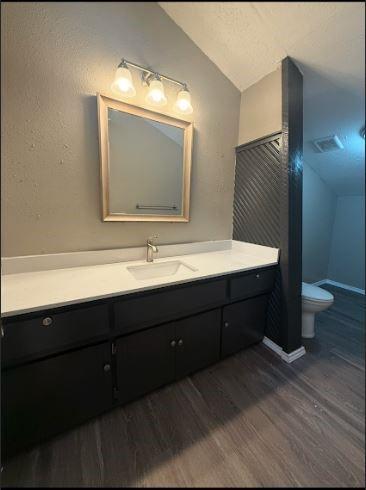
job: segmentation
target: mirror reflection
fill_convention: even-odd
[[[111,214],[142,215],[182,215],[183,192],[184,156],[184,128],[175,126],[108,107],[108,114],[109,178],[109,210]]]

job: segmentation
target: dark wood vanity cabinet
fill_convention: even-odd
[[[145,294],[129,299],[123,299],[114,304],[115,327],[118,332],[123,333],[131,332],[146,327],[162,323],[187,316],[197,312],[208,310],[217,306],[225,303],[227,295],[227,281],[224,279],[216,279],[209,281],[204,281],[198,284],[194,283],[185,284],[167,291],[163,289]]]
[[[221,309],[217,309],[191,317],[175,322],[175,336],[176,340],[175,351],[175,378],[178,379],[218,361],[220,357],[221,316]]]
[[[275,278],[275,269],[271,268],[270,269],[258,270],[246,274],[242,274],[232,278],[230,281],[230,300],[235,301],[249,297],[262,294],[264,292],[272,290]]]
[[[110,342],[106,342],[94,346],[88,347],[2,371],[2,450],[8,454],[13,453],[20,448],[51,436],[71,427],[110,408],[112,404],[112,379]]]
[[[138,397],[174,379],[174,351],[172,345],[174,341],[174,334],[170,324],[166,324],[120,338],[115,342],[116,350],[116,391],[119,402],[126,402]]]
[[[4,322],[4,337],[2,341],[2,363],[6,365],[32,360],[78,346],[82,346],[86,343],[103,339],[109,332],[110,328],[109,323],[108,308],[107,304],[97,304],[92,306],[81,305],[77,308],[56,312],[48,312],[24,318],[20,317],[8,324]]]
[[[208,312],[183,319],[119,338],[115,343],[116,363],[116,391],[119,402],[127,402],[174,380],[178,379],[219,360],[220,354],[221,310],[217,309]]]
[[[224,357],[234,353],[262,340],[264,336],[264,332],[266,323],[266,319],[268,299],[268,295],[262,295],[257,297],[238,302],[224,307],[223,312],[223,325],[222,332],[221,355]]]
[[[8,455],[74,426],[114,406],[131,401],[159,387],[196,371],[263,339],[265,327],[268,298],[274,282],[275,267],[236,274],[107,299],[3,319],[2,358],[2,455]]]

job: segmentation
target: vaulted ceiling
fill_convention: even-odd
[[[365,46],[365,7],[363,2],[158,2],[167,13],[234,84],[241,92],[275,69],[284,57],[289,56],[297,63],[304,76],[304,160],[312,166],[337,195],[364,194],[364,142],[358,134],[364,122]],[[320,154],[314,152],[310,140],[337,133],[344,145],[344,150]]]

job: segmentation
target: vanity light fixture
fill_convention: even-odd
[[[183,89],[179,91],[175,105],[175,109],[179,112],[183,113],[184,114],[189,114],[193,112],[193,108],[191,104],[191,99],[190,94],[186,86],[185,85]]]
[[[149,87],[146,97],[147,103],[156,106],[163,106],[167,104],[167,98],[164,91],[163,79],[169,82],[180,86],[181,88],[177,95],[176,101],[173,108],[178,112],[184,114],[189,114],[193,112],[193,108],[191,102],[191,97],[186,84],[172,78],[153,71],[147,68],[132,62],[122,59],[117,69],[114,80],[111,87],[114,92],[124,97],[132,97],[136,95],[136,92],[129,67],[142,71],[141,75],[142,85]]]
[[[122,60],[116,71],[114,80],[111,87],[114,92],[122,95],[126,97],[132,97],[136,95],[136,90],[133,84],[131,73],[126,63]]]
[[[152,105],[157,106],[163,106],[167,104],[167,99],[164,92],[164,87],[158,74],[156,74],[153,79],[149,83],[149,89],[146,97],[146,101]]]

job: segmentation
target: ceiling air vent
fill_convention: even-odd
[[[313,140],[313,143],[316,149],[321,153],[326,152],[343,149],[344,147],[340,140],[336,135],[332,135],[324,138],[316,139],[318,140]]]

